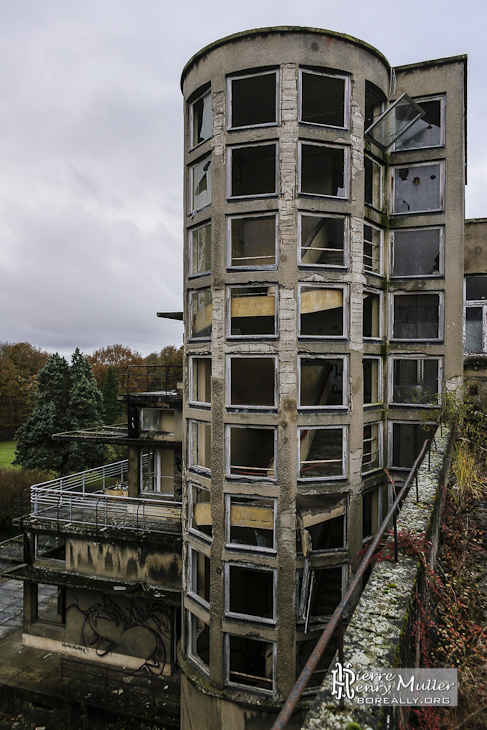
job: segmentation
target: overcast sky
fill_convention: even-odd
[[[216,0],[175,2],[167,0],[0,0],[0,341],[28,341],[47,350],[70,354],[78,345],[83,352],[118,342],[147,354],[166,345],[182,343],[182,323],[158,319],[155,312],[182,309],[182,99],[180,91],[180,70],[195,52],[216,39],[245,29],[274,25],[296,25],[320,27],[353,35],[377,47],[393,66],[465,53],[469,56],[468,101],[468,156],[467,217],[487,217],[487,93],[487,3],[483,0],[413,0],[389,2],[382,0],[247,0],[243,2]]]

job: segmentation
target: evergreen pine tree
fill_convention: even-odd
[[[123,411],[123,404],[118,399],[119,385],[116,370],[114,366],[110,365],[103,383],[102,391],[103,395],[105,424],[115,424],[119,419]]]

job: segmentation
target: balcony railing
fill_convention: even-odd
[[[120,392],[128,396],[135,393],[150,392],[162,392],[168,395],[177,395],[181,393],[182,389],[183,370],[182,366],[170,365],[171,366],[157,365],[145,365],[129,365],[122,374],[120,385]]]

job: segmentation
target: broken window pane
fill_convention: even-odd
[[[230,683],[241,685],[250,688],[272,691],[274,684],[274,644],[272,643],[242,636],[227,635],[227,653],[228,679]]]
[[[230,358],[230,405],[235,406],[276,407],[276,376],[275,367],[276,363],[274,358],[258,357],[235,357]]]
[[[66,623],[66,588],[51,584],[39,583],[36,587],[37,598],[36,603],[36,619],[41,622],[64,624]]]
[[[388,503],[387,496],[387,489],[386,485],[380,485],[363,493],[363,539],[376,534],[384,519],[387,514]]]
[[[212,330],[212,295],[210,289],[202,289],[190,293],[191,321],[191,327],[190,338],[210,338]]]
[[[65,561],[66,557],[65,544],[65,538],[59,535],[53,534],[43,534],[37,533],[35,536],[35,550],[36,558],[44,560],[48,560]]]
[[[363,362],[364,398],[364,405],[376,404],[382,401],[381,372],[381,367],[380,358],[370,357],[365,357],[364,355]]]
[[[318,195],[346,198],[348,194],[348,185],[345,167],[348,160],[348,151],[344,148],[313,144],[301,143],[301,165],[300,192]]]
[[[303,286],[300,292],[300,335],[318,337],[342,337],[346,334],[344,316],[344,292],[342,288],[334,288]]]
[[[191,105],[191,146],[195,147],[202,142],[210,138],[212,134],[213,114],[211,107],[211,94],[209,91]]]
[[[363,337],[366,339],[378,339],[381,335],[380,321],[381,307],[380,309],[381,298],[379,293],[364,290],[363,295]]]
[[[483,317],[483,307],[476,307],[468,306],[466,309],[465,342],[465,351],[473,353],[478,353],[483,352],[484,348],[483,343],[484,338]]]
[[[441,250],[442,228],[419,228],[413,229],[396,230],[391,234],[392,244],[392,276],[401,277],[417,277],[437,275],[441,273]]]
[[[202,619],[188,611],[188,631],[189,635],[188,646],[190,658],[202,664],[207,669],[209,665],[209,626]]]
[[[304,266],[345,266],[345,218],[305,214],[301,214],[299,231],[301,255],[300,264]]]
[[[346,387],[346,374],[344,375],[345,359],[341,358],[329,359],[300,357],[300,394],[299,407],[313,408],[324,407],[339,407],[347,405],[344,395],[344,387]]]
[[[437,402],[437,396],[440,391],[440,364],[437,358],[393,358],[393,383],[392,402],[400,404],[432,404]]]
[[[275,268],[276,262],[276,215],[256,217],[232,218],[230,222],[230,266],[248,268]]]
[[[321,73],[301,70],[301,121],[316,124],[344,128],[347,124],[346,97],[348,86],[346,77],[333,76]]]
[[[190,168],[191,176],[191,211],[199,210],[211,204],[211,158],[206,158]]]
[[[189,546],[188,549],[188,562],[190,574],[189,587],[190,594],[197,598],[209,608],[210,594],[210,559],[204,553],[200,552]]]
[[[412,294],[404,295],[394,294],[393,337],[397,339],[409,340],[440,339],[439,322],[440,294]]]
[[[205,273],[211,271],[211,223],[191,231],[190,268],[189,275],[195,275]]]
[[[211,424],[206,422],[198,421],[189,421],[189,466],[198,469],[210,470],[211,462]]]
[[[394,213],[408,213],[434,211],[441,210],[443,206],[442,185],[442,168],[440,163],[429,163],[421,165],[399,167],[394,169]]]
[[[275,621],[274,580],[274,571],[270,570],[237,565],[226,564],[227,588],[227,613],[254,619],[263,619],[269,621]]]
[[[382,240],[383,235],[382,231],[374,226],[367,224],[363,224],[363,251],[364,271],[382,275]]]
[[[423,116],[423,111],[407,94],[403,94],[378,118],[376,122],[365,130],[365,135],[383,149],[388,149],[415,121]]]
[[[212,538],[212,522],[210,498],[210,491],[198,485],[189,484],[189,527],[190,531],[195,532],[204,538]]]
[[[241,547],[249,549],[268,550],[275,550],[274,534],[275,516],[275,500],[256,497],[247,497],[236,495],[227,495],[227,542],[229,547]]]
[[[424,116],[416,121],[396,142],[395,147],[395,151],[438,146],[443,144],[443,125],[442,121],[443,111],[443,101],[441,97],[436,99],[420,100],[416,100],[424,112]]]
[[[227,468],[227,473],[234,476],[253,478],[275,479],[275,428],[268,428],[228,426],[230,444],[227,450],[229,461]]]
[[[331,616],[341,600],[343,588],[343,566],[338,567],[316,568],[310,571],[309,576],[301,575],[298,583],[299,599],[299,605],[302,609],[298,617],[305,620],[305,632],[308,624],[321,624]]]
[[[382,114],[386,97],[376,86],[367,81],[365,83],[365,108],[364,129],[368,129],[378,117]]]
[[[190,357],[190,402],[209,404],[211,403],[211,358],[206,358]]]
[[[251,146],[231,148],[231,197],[267,195],[276,193],[276,143]]]
[[[318,496],[298,496],[297,501],[297,523],[299,527],[297,531],[297,552],[302,553],[309,558],[309,551],[333,550],[345,548],[345,525],[346,503],[342,496],[334,495],[320,495]]]
[[[229,78],[230,90],[230,124],[231,128],[277,123],[277,75],[275,71],[245,76]]]
[[[235,287],[230,289],[230,335],[243,337],[252,336],[268,336],[276,334],[276,286],[248,286],[246,287]]]
[[[365,181],[364,200],[365,204],[370,206],[378,210],[382,210],[382,168],[376,161],[366,155],[364,159],[365,177]]]
[[[381,453],[382,449],[381,438],[381,424],[377,423],[368,423],[364,425],[363,432],[362,472],[365,473],[380,467],[382,462]]]
[[[425,440],[431,438],[436,430],[436,425],[417,423],[394,422],[392,425],[392,466],[396,468],[411,469],[420,452]]]
[[[487,299],[487,276],[483,275],[470,275],[465,277],[466,285],[466,299],[469,301],[474,300],[479,301]]]
[[[322,427],[318,428],[301,428],[299,435],[299,479],[326,479],[344,476],[344,458],[345,448],[343,427]]]
[[[310,678],[307,685],[308,689],[315,689],[319,688],[324,680],[334,656],[338,648],[337,631],[335,631]],[[320,637],[320,633],[314,633],[311,639],[304,640],[296,642],[296,680],[304,668]]]

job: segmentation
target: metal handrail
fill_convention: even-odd
[[[182,365],[158,365],[136,364],[127,366],[122,373],[120,391],[125,393],[127,397],[132,393],[141,392],[156,392],[175,393],[180,392],[180,388],[178,388],[182,380],[183,374],[183,369]]]
[[[373,559],[375,552],[387,529],[392,518],[394,523],[394,560],[398,561],[398,553],[396,519],[401,504],[409,492],[412,480],[424,457],[427,449],[431,450],[432,437],[425,440],[420,452],[411,469],[403,485],[370,545],[357,571],[344,596],[336,608],[309,658],[274,723],[271,730],[284,730],[298,702],[321,658],[336,628],[341,626],[345,612],[353,596],[360,585],[363,577]],[[339,642],[339,651],[342,656],[343,650],[343,631],[340,631]],[[442,417],[443,410],[440,414],[439,421]]]

